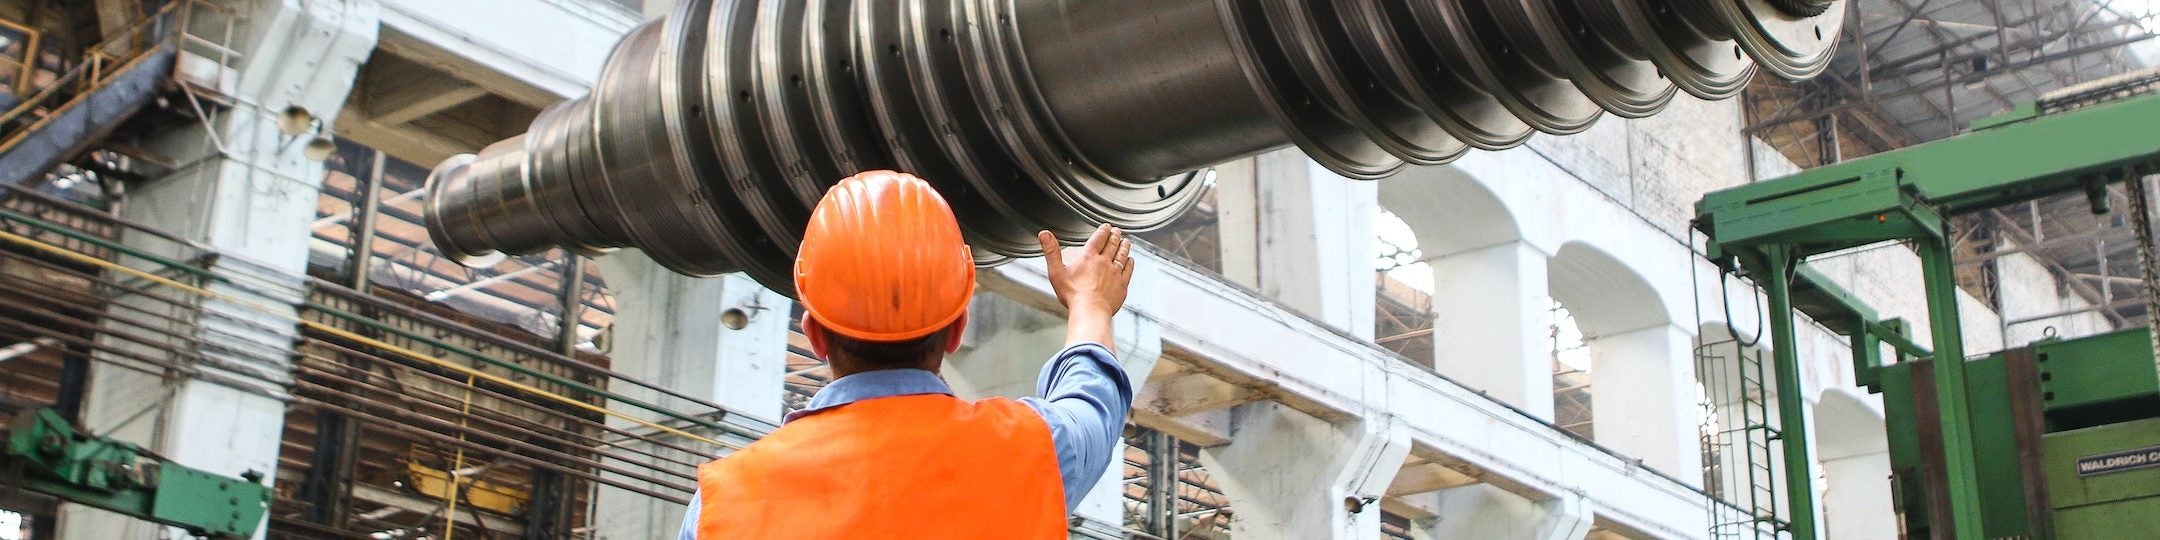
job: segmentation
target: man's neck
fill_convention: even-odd
[[[928,371],[939,376],[942,365],[942,358],[928,360],[916,365],[899,366],[885,365],[867,365],[863,363],[846,360],[828,361],[834,380],[858,373],[899,369],[914,369]]]

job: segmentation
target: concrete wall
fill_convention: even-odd
[[[2097,311],[2075,312],[2092,308],[2094,303],[2062,286],[2047,268],[2028,254],[2019,253],[1994,260],[2002,297],[2005,343],[2012,345],[2023,344],[2052,335],[2067,338],[2091,335],[2113,330],[2112,324]],[[2006,243],[2003,248],[2016,246]]]

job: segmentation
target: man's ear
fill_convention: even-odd
[[[802,321],[802,330],[811,347],[813,353],[820,359],[829,358],[828,350],[829,344],[827,332],[815,317],[805,315]]]
[[[968,315],[964,313],[949,325],[944,333],[945,342],[943,349],[947,354],[955,353],[962,346],[964,335],[968,320]]]

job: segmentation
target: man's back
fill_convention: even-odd
[[[1100,225],[1068,259],[1052,231],[1038,231],[1049,281],[1067,311],[1066,348],[1043,368],[1034,397],[971,403],[955,399],[937,374],[947,355],[960,350],[975,286],[974,259],[949,206],[930,183],[903,172],[868,171],[835,183],[813,212],[796,260],[796,293],[803,310],[802,329],[814,353],[825,360],[833,379],[773,434],[699,471],[699,492],[685,517],[682,537],[704,540],[723,538],[1062,538],[1067,513],[1105,474],[1133,397],[1131,382],[1114,357],[1112,318],[1123,306],[1133,271],[1131,244],[1115,227]]]
[[[1049,428],[1039,413],[1020,402],[997,398],[971,403],[940,393],[867,399],[796,420],[739,453],[706,465],[701,478],[700,538],[1054,538],[1064,536],[1066,500]]]

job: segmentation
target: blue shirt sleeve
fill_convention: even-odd
[[[1042,414],[1051,432],[1064,489],[1068,513],[1074,510],[1087,493],[1104,475],[1113,461],[1117,443],[1122,434],[1134,395],[1130,379],[1112,354],[1100,344],[1082,343],[1065,349],[1045,365],[1038,379],[1037,396],[1019,400]]]
[[[702,506],[702,491],[700,490],[693,494],[681,525],[678,540],[695,540],[698,525],[700,510]]]

